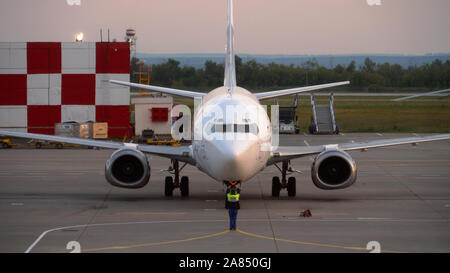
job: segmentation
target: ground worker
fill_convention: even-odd
[[[239,208],[240,210],[239,197],[240,197],[239,190],[234,186],[232,186],[230,190],[227,194],[227,203],[226,207],[228,208],[229,212],[230,226],[230,230],[236,230],[236,221]]]
[[[238,186],[238,182],[234,181],[230,181],[228,185],[227,184],[226,194],[230,193],[231,189],[234,188],[236,189],[238,194],[240,194],[240,188]],[[229,209],[228,204],[227,195],[225,198],[225,209]]]

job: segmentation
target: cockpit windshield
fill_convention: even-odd
[[[213,124],[213,126],[211,126],[211,133],[226,133],[230,132],[241,133],[250,133],[256,135],[258,135],[259,131],[257,124],[253,123],[249,123],[251,124]]]

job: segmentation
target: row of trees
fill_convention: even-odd
[[[252,90],[263,90],[320,84],[338,81],[351,81],[350,88],[361,90],[370,90],[423,89],[442,89],[450,87],[450,61],[443,62],[437,59],[430,64],[425,64],[420,66],[404,68],[397,64],[384,63],[378,64],[367,58],[362,66],[357,67],[354,61],[347,66],[338,65],[331,69],[319,65],[315,60],[306,62],[302,66],[286,65],[271,63],[267,65],[260,64],[253,60],[244,63],[237,55],[236,59],[237,71],[237,82],[239,86]],[[182,88],[207,91],[223,85],[224,65],[210,61],[206,61],[204,67],[199,69],[189,66],[180,67],[180,63],[170,58],[167,62],[151,66],[151,84],[165,87]],[[133,58],[131,64],[132,81],[137,83],[138,79],[134,72],[138,72],[137,59]]]

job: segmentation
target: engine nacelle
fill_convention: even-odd
[[[312,165],[311,174],[313,182],[318,188],[328,190],[345,188],[351,186],[356,180],[357,175],[356,164],[350,155],[346,152],[335,149],[327,150],[319,154],[315,159]]]
[[[141,151],[130,148],[126,148],[115,151],[107,161],[105,168],[105,176],[107,181],[114,186],[125,188],[142,188],[149,182],[150,176],[150,166],[147,157]]]

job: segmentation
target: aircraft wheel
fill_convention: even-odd
[[[2,143],[2,147],[5,149],[10,147],[9,146],[7,143]]]
[[[170,197],[173,195],[174,184],[173,183],[173,177],[171,176],[166,176],[165,179],[165,196]]]
[[[38,149],[40,149],[42,147],[41,142],[40,144],[39,142],[35,144],[35,148]]]
[[[274,176],[272,180],[272,197],[279,197],[281,188],[280,178],[278,176]]]
[[[287,189],[289,198],[290,197],[295,197],[296,195],[296,178],[294,177],[289,177],[288,180]]]
[[[181,196],[184,197],[188,197],[189,195],[189,180],[188,176],[183,176],[181,177],[180,186]]]
[[[63,147],[64,146],[60,143],[56,144],[56,146],[57,149],[62,149]]]

